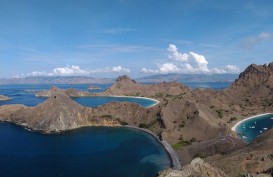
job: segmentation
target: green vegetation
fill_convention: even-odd
[[[158,120],[152,120],[151,122],[147,124],[143,123],[140,123],[139,126],[141,128],[149,129],[151,127],[158,122],[156,121]]]
[[[182,140],[178,142],[177,143],[172,145],[172,148],[177,151],[178,150],[184,147],[191,145],[193,143],[190,141]]]
[[[221,109],[217,109],[216,112],[217,113],[219,118],[223,118],[223,110]]]
[[[122,125],[128,125],[128,123],[127,122],[120,119],[121,118],[116,118],[116,122],[117,121]]]
[[[270,100],[266,99],[265,99],[263,104],[261,104],[265,107],[268,107],[273,106],[273,99]]]
[[[202,159],[206,158],[208,156],[203,155],[199,153],[195,154],[193,158],[198,158],[198,157]]]
[[[233,122],[231,121],[236,121],[237,119],[237,117],[231,117],[228,122],[229,123]]]

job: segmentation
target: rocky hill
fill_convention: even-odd
[[[185,166],[180,170],[166,170],[161,172],[158,176],[159,177],[200,177],[228,177],[222,170],[216,167],[211,166],[210,164],[199,158],[195,158],[191,163],[191,164]]]

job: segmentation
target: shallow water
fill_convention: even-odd
[[[269,129],[273,127],[273,114],[267,114],[269,115],[264,115],[258,116],[252,119],[247,120],[243,122],[238,126],[237,126],[235,131],[236,131],[241,138],[246,142],[248,143],[252,141],[259,135],[263,133]]]
[[[82,128],[66,132],[56,135],[47,135],[36,132],[30,132],[20,127],[6,123],[0,123],[0,171],[1,177],[22,177],[26,176],[53,177],[58,176],[73,177],[77,176],[82,177],[144,177],[153,177],[161,170],[170,166],[170,161],[163,147],[150,135],[135,129],[125,128],[97,127]]]

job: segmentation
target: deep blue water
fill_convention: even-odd
[[[36,132],[29,132],[21,127],[6,123],[0,123],[0,177],[57,177],[61,176],[68,177],[154,177],[161,170],[170,166],[170,162],[168,157],[162,146],[149,134],[132,129],[126,128],[94,127],[82,128],[55,135],[47,135]]]
[[[258,116],[252,119],[246,120],[246,121],[241,123],[236,129],[236,131],[241,138],[246,142],[248,143],[252,141],[259,135],[263,133],[269,129],[273,127],[273,114],[270,114],[266,115]]]
[[[23,104],[27,106],[35,106],[40,103],[44,102],[47,98],[37,97],[36,98],[34,94],[35,92],[33,91],[39,91],[43,90],[50,89],[51,85],[0,85],[0,94],[3,95],[8,96],[13,99],[12,100],[4,101],[0,101],[0,107],[1,105],[12,104]],[[147,107],[152,105],[156,102],[155,101],[147,99],[141,98],[119,97],[86,97],[82,98],[74,98],[75,101],[82,105],[87,106],[96,107],[109,102],[131,102],[136,103],[144,107]],[[85,84],[80,84],[78,85],[55,85],[58,87],[64,89],[72,88],[76,88],[77,90],[88,91],[87,89],[89,85]],[[100,90],[96,90],[98,93],[98,91],[102,91],[109,87],[109,85],[105,84],[98,84],[100,88],[103,88]]]

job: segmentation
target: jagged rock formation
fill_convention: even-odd
[[[0,101],[4,101],[12,99],[8,97],[3,95],[0,95]]]
[[[162,171],[158,177],[199,177],[228,177],[222,170],[216,167],[211,166],[211,165],[199,158],[195,158],[191,163],[191,164],[185,166],[180,170],[168,170]]]

